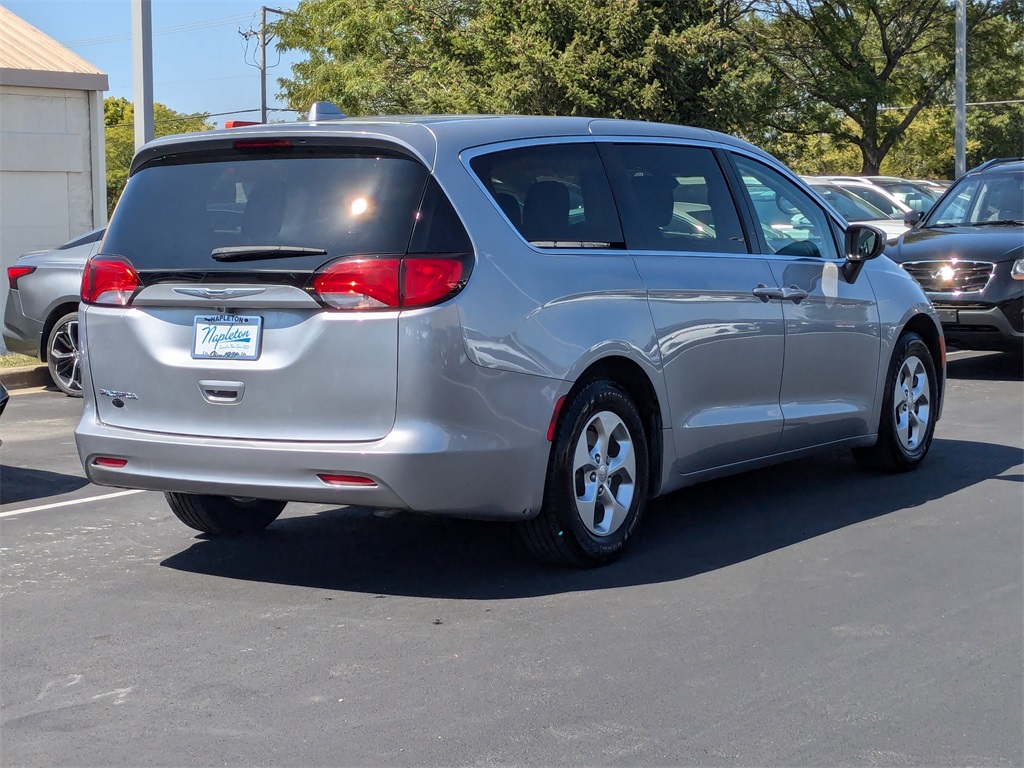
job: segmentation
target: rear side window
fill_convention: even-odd
[[[126,257],[139,271],[238,269],[212,258],[214,248],[280,246],[321,250],[326,254],[249,261],[247,269],[310,270],[331,259],[350,254],[404,254],[409,247],[421,202],[432,201],[432,209],[442,210],[435,195],[424,195],[429,173],[421,164],[408,158],[377,153],[304,152],[301,156],[248,155],[226,151],[200,162],[176,162],[145,167],[131,177],[109,227],[103,249],[105,253]],[[429,241],[430,223],[419,215],[419,228]]]
[[[613,198],[601,160],[593,144],[574,143],[526,147],[478,156],[471,161],[471,166],[503,213],[528,242],[539,247],[560,248],[622,248],[624,244]]]
[[[627,247],[637,250],[718,252],[723,253],[744,253],[748,251],[733,197],[712,151],[704,148],[647,144],[616,144],[602,147],[602,154],[607,160],[616,196],[621,204]]]

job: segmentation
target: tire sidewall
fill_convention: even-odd
[[[53,344],[60,331],[71,322],[78,321],[78,312],[70,312],[60,317],[51,329],[47,337],[46,348],[47,364],[51,380],[58,389],[70,397],[83,397],[81,386],[76,390],[65,386],[59,379],[53,354]]]
[[[908,333],[901,337],[894,355],[887,378],[883,417],[885,426],[885,438],[889,443],[890,449],[901,464],[908,467],[918,464],[927,454],[934,434],[937,409],[937,400],[938,384],[934,364],[931,353],[921,337],[914,333]],[[905,361],[912,356],[917,357],[923,363],[928,379],[930,413],[925,437],[915,451],[911,452],[904,447],[897,434],[896,417],[894,407],[895,389],[897,377]]]
[[[546,503],[551,504],[566,536],[571,533],[570,543],[578,547],[589,560],[605,561],[616,556],[620,552],[640,521],[647,496],[649,463],[646,438],[639,412],[629,397],[621,388],[609,381],[598,381],[587,385],[572,402],[559,422],[552,451],[552,469],[546,494]],[[621,418],[630,435],[636,458],[636,478],[633,496],[626,518],[616,531],[606,536],[597,536],[588,529],[577,512],[574,489],[573,460],[576,445],[590,419],[601,411],[609,411]]]

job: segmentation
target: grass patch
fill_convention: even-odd
[[[0,356],[0,369],[28,366],[36,366],[41,364],[39,360],[33,357],[28,356],[15,353],[2,353]]]

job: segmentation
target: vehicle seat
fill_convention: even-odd
[[[537,181],[528,188],[522,211],[522,232],[527,241],[551,241],[566,240],[568,232],[568,219],[570,207],[570,197],[568,187],[557,181]]]
[[[279,181],[264,181],[250,189],[242,216],[241,233],[248,244],[267,244],[265,241],[274,239],[279,233],[283,222],[287,197],[287,185]]]
[[[636,208],[634,219],[639,226],[639,230],[636,234],[637,247],[644,249],[662,249],[663,234],[661,229],[671,223],[674,209],[674,198],[673,193],[676,183],[671,177],[657,175],[631,177],[630,182]]]
[[[506,192],[500,192],[493,195],[495,201],[517,230],[522,230],[523,220],[523,215],[518,201],[514,195]]]

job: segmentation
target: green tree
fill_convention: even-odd
[[[951,0],[758,0],[757,13],[749,18],[746,33],[752,52],[773,74],[772,96],[779,108],[767,122],[769,130],[802,136],[829,134],[838,145],[851,144],[860,149],[862,173],[878,173],[882,163],[924,109],[946,99],[954,73],[954,9]],[[1015,49],[1007,40],[1021,37],[1020,0],[976,0],[968,5],[968,34],[975,57],[994,67],[1014,64]]]
[[[131,162],[135,152],[134,139],[134,108],[132,103],[124,98],[107,97],[104,101],[106,180],[108,215],[113,211],[126,183]],[[208,115],[200,113],[187,114],[179,113],[159,103],[154,103],[154,133],[156,137],[173,134],[209,130],[214,127],[208,120]]]
[[[748,119],[750,56],[732,27],[741,14],[731,0],[439,0],[302,0],[297,10],[274,25],[281,49],[305,51],[307,59],[293,66],[293,78],[278,80],[291,107],[304,110],[314,100],[332,100],[347,114],[476,112],[607,116],[681,122],[730,130]]]

